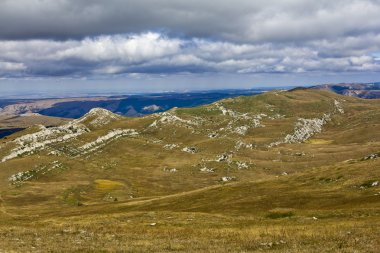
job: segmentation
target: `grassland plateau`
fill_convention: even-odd
[[[168,111],[139,118],[122,117],[103,109],[94,109],[82,117],[53,127],[33,126],[0,140],[0,252],[253,252],[257,251],[280,252],[380,252],[380,100],[368,100],[344,96],[321,90],[296,89],[291,91],[273,91],[255,96],[244,96],[221,100],[212,104],[191,108],[174,108]]]

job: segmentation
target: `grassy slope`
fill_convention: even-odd
[[[80,146],[116,128],[135,128],[141,133],[138,137],[118,139],[96,152],[76,157],[68,155],[57,157],[49,155],[45,151],[0,163],[0,236],[2,240],[0,249],[37,250],[42,248],[58,251],[63,250],[124,249],[131,252],[142,251],[204,251],[213,252],[249,251],[270,249],[282,252],[352,251],[375,252],[380,246],[378,229],[379,221],[379,187],[370,185],[380,179],[379,160],[360,161],[362,157],[380,150],[380,102],[344,97],[324,91],[299,90],[291,92],[271,92],[256,96],[222,100],[220,104],[236,112],[256,114],[263,113],[270,115],[281,114],[284,118],[272,120],[265,118],[261,121],[265,127],[249,129],[246,135],[221,132],[218,138],[207,138],[208,134],[228,125],[233,119],[224,115],[212,105],[188,109],[173,109],[172,113],[184,119],[203,118],[202,124],[191,129],[177,124],[160,125],[157,129],[146,127],[155,120],[155,116],[138,119],[121,119],[84,135],[70,143],[56,144],[55,148]],[[320,118],[323,114],[334,111],[333,99],[340,100],[346,113],[332,115],[332,120],[324,126],[323,131],[304,143],[284,144],[268,149],[267,144],[281,139],[292,131],[298,118]],[[7,178],[12,174],[48,164],[56,160],[60,161],[64,167],[16,187],[8,185]],[[223,153],[233,154],[231,163],[208,161]],[[253,149],[235,149],[237,139],[254,145]],[[191,155],[180,150],[185,146],[195,146],[199,152]],[[215,173],[202,173],[198,170],[204,166],[215,169]],[[249,163],[248,169],[237,169],[236,161]],[[236,181],[223,183],[219,180],[224,176],[236,177]],[[181,148],[166,150],[162,145],[177,143]],[[242,118],[233,122],[233,126],[248,124]],[[164,168],[177,168],[177,173],[165,172]],[[6,154],[11,147],[4,146],[0,154]],[[25,242],[16,244],[15,237]],[[26,224],[32,217],[34,222]]]
[[[0,116],[0,128],[5,128],[3,129],[12,128],[26,128],[37,124],[41,124],[47,126],[55,126],[63,123],[68,121],[68,119],[61,118],[55,117],[50,117],[41,115],[21,116],[17,116],[12,115],[8,116]]]

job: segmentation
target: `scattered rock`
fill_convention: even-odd
[[[236,164],[238,167],[238,169],[248,169],[249,167],[246,162],[237,161]]]
[[[371,181],[367,181],[362,184],[361,184],[359,188],[362,189],[366,189],[372,187],[377,187],[379,185],[379,181],[373,181],[369,180]]]
[[[242,148],[253,149],[253,144],[248,144],[242,141],[237,141],[235,145],[235,150],[237,150],[237,151],[241,149]]]
[[[247,132],[249,128],[249,126],[244,125],[242,126],[236,127],[233,131],[233,132],[238,134],[241,135],[246,135]]]
[[[336,100],[334,100],[334,104],[336,109],[339,113],[344,114],[344,110],[340,102]]]
[[[267,242],[263,243],[260,243],[260,245],[266,247],[267,248],[271,248],[273,246],[273,242]]]
[[[268,149],[269,148],[280,145],[280,144],[289,143],[289,144],[294,143],[301,143],[307,140],[313,136],[314,134],[319,133],[322,131],[322,127],[328,122],[332,119],[330,114],[324,114],[322,118],[318,118],[310,119],[299,118],[297,123],[296,124],[295,129],[293,134],[289,134],[281,141],[274,142],[268,145]]]
[[[364,157],[362,160],[373,160],[378,158],[379,156],[379,154],[377,153],[373,153],[375,154],[371,154],[369,155]]]
[[[200,169],[201,172],[206,173],[213,173],[216,171],[212,168],[210,168],[204,167]]]
[[[229,156],[226,154],[221,154],[223,155],[218,155],[216,161],[219,162],[223,162],[229,160]]]
[[[197,151],[198,150],[194,147],[185,147],[181,150],[188,153],[195,154]]]
[[[169,112],[166,112],[155,114],[160,117],[159,119],[154,121],[149,127],[156,127],[160,124],[164,125],[169,124],[173,124],[179,126],[188,128],[192,128],[201,124],[203,119],[199,118],[194,118],[189,120],[183,119],[175,115],[171,112],[167,111]]]
[[[272,120],[281,119],[285,118],[287,116],[279,114],[275,114],[272,116],[268,116],[268,119]]]
[[[221,180],[223,182],[227,182],[232,181],[237,179],[234,177],[224,176],[226,177],[222,177]]]
[[[219,135],[216,133],[211,133],[207,136],[210,138],[215,138]]]
[[[164,172],[175,173],[179,171],[175,168],[164,168]]]
[[[168,144],[164,145],[164,148],[168,150],[172,150],[179,147],[179,145],[175,144]]]
[[[39,178],[39,177],[44,175],[53,170],[55,170],[64,169],[64,168],[63,164],[58,161],[53,161],[53,162],[47,165],[40,166],[36,166],[34,169],[26,171],[15,173],[17,174],[11,175],[8,179],[8,181],[13,185],[20,185],[27,181],[28,181]]]

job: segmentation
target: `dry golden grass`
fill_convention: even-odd
[[[0,114],[0,128],[25,128],[40,124],[42,125],[49,126],[54,126],[62,124],[69,121],[69,119],[39,115],[25,116],[14,116],[16,115],[2,116]]]
[[[125,184],[115,181],[102,179],[98,179],[94,181],[96,185],[96,189],[107,191],[108,190],[112,190],[123,187],[124,185]]]
[[[145,128],[155,120],[153,116],[137,119],[121,119],[70,142],[55,144],[52,148],[63,150],[63,156],[51,156],[45,151],[0,163],[0,252],[246,252],[266,251],[281,252],[377,252],[380,247],[380,187],[376,183],[380,178],[380,159],[362,159],[380,150],[380,102],[344,97],[322,91],[299,91],[290,92],[271,92],[253,97],[243,97],[221,101],[225,107],[241,112],[283,114],[285,118],[273,120],[263,119],[265,127],[252,129],[244,136],[235,134],[208,139],[207,133],[225,126],[230,121],[210,105],[196,108],[172,110],[182,118],[203,117],[207,123],[192,129],[175,125],[150,129]],[[344,102],[345,115],[335,114],[323,130],[304,143],[285,144],[268,149],[267,144],[280,139],[293,131],[298,118],[316,118],[331,110],[334,98]],[[134,128],[140,132],[140,136],[115,140],[95,152],[80,156],[70,151],[117,128]],[[61,168],[13,186],[8,180],[11,175],[51,164],[56,161],[62,164]],[[7,154],[16,145],[8,141],[23,133],[18,133],[1,143],[0,158]],[[233,154],[230,162],[215,162],[218,154]],[[234,149],[238,140],[253,144],[252,148]],[[197,146],[197,154],[189,154],[180,150],[185,146]],[[177,143],[181,148],[167,150],[162,145]],[[248,163],[248,168],[240,169],[235,164],[241,161]],[[211,174],[199,170],[205,166],[215,169]],[[232,182],[222,182],[221,177],[234,177]],[[247,124],[239,121],[235,124]]]
[[[309,144],[320,145],[327,145],[333,143],[333,140],[316,139],[309,139],[311,140],[307,140],[305,143]]]
[[[315,220],[309,217],[297,217],[277,219],[234,217],[196,213],[150,212],[139,213],[138,212],[113,215],[96,215],[57,219],[50,219],[35,221],[23,226],[11,224],[0,226],[1,249],[5,251],[26,252],[188,252],[257,252],[265,251],[282,252],[376,252],[380,246],[379,239],[380,233],[378,229],[379,217],[367,217],[352,219],[329,218]]]

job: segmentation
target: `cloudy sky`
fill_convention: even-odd
[[[380,81],[380,0],[222,0],[214,1],[192,0],[0,0],[0,90],[11,90],[17,87],[42,87],[88,89],[95,87],[106,89],[153,90],[229,88],[241,88],[270,85],[304,85],[325,82]]]

